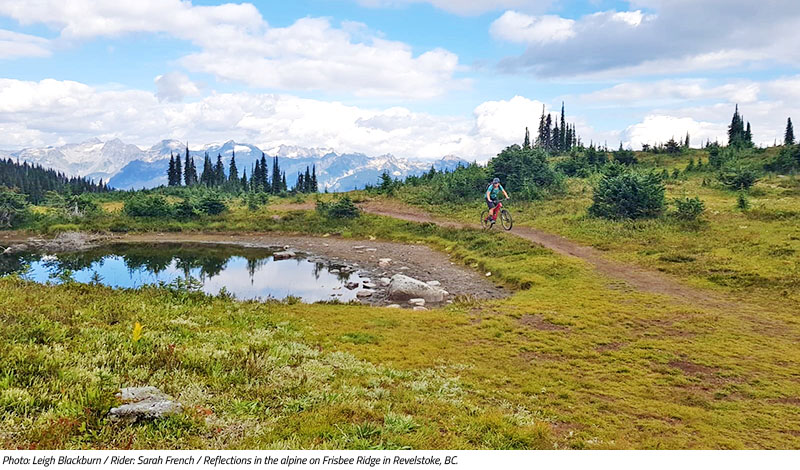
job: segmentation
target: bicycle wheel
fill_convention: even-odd
[[[492,225],[490,221],[489,212],[488,210],[484,210],[481,214],[481,225],[484,230],[488,230],[492,228]]]
[[[510,231],[513,225],[513,222],[511,214],[507,210],[503,209],[502,208],[500,215],[501,222],[504,229],[508,231],[509,229]]]

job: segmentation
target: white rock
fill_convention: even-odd
[[[363,246],[359,245],[357,246],[353,246],[352,249],[355,250],[362,250],[366,248],[366,246]]]
[[[378,250],[375,248],[366,248],[365,251],[368,252],[375,252]]]
[[[431,286],[440,286],[441,284],[440,282],[436,280],[431,280],[433,281],[427,281],[426,283]]]
[[[296,253],[292,251],[280,251],[282,252],[277,252],[273,254],[274,261],[275,260],[283,260],[292,258],[296,257]]]
[[[387,305],[386,308],[400,308],[402,307],[398,304],[389,304],[391,305]]]
[[[413,305],[422,306],[426,304],[425,299],[419,298],[414,298],[416,299],[411,299],[407,302],[411,305]]]
[[[487,272],[485,275],[486,277],[490,277],[492,274],[491,272]]]
[[[429,310],[425,307],[421,306],[416,306],[412,308],[414,309],[412,310],[417,311],[426,311]]]
[[[377,285],[373,283],[369,282],[363,282],[362,285],[363,288],[368,289],[373,289],[377,288]]]
[[[371,297],[373,294],[373,292],[369,290],[361,290],[357,292],[356,295],[358,298],[362,298]]]
[[[175,401],[156,387],[149,386],[147,387],[136,387],[124,388],[116,395],[123,402],[122,406],[111,408],[108,414],[110,420],[115,421],[121,420],[134,422],[143,419],[157,419],[182,412],[182,406],[180,402]]]
[[[379,279],[382,286],[387,286],[391,283],[391,279],[386,277],[383,277]]]
[[[421,281],[402,274],[396,274],[391,279],[388,289],[388,295],[389,299],[396,300],[423,299],[428,302],[441,302],[445,300],[445,291],[438,287],[429,285]]]

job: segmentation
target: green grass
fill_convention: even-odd
[[[454,260],[491,271],[499,281],[524,289],[503,301],[463,301],[444,309],[418,312],[364,306],[242,302],[156,288],[123,291],[88,285],[40,286],[14,278],[0,279],[0,446],[7,448],[756,448],[798,448],[800,424],[797,338],[800,332],[796,314],[743,309],[700,310],[657,296],[630,291],[593,273],[584,263],[556,255],[510,235],[446,229],[369,216],[337,227],[309,212],[286,213],[279,222],[264,216],[274,230],[301,225],[314,234],[335,229],[354,237],[374,237],[426,243],[451,254]],[[105,418],[119,386],[155,385],[184,402],[187,412],[181,417],[133,425],[109,423]],[[135,322],[143,324],[143,338],[134,344],[131,333]]]

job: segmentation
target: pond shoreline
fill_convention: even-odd
[[[492,299],[504,298],[511,294],[511,290],[494,284],[484,273],[479,273],[451,260],[447,254],[434,250],[424,244],[409,244],[371,240],[348,239],[334,236],[309,236],[274,233],[163,233],[159,232],[116,235],[101,235],[73,232],[51,239],[45,239],[20,233],[7,233],[0,237],[0,246],[10,246],[18,251],[27,250],[56,253],[85,250],[102,245],[125,243],[176,243],[241,246],[245,248],[274,249],[278,247],[298,252],[331,264],[339,264],[357,269],[369,277],[376,286],[370,296],[361,299],[361,303],[378,306],[384,306],[394,303],[387,298],[386,286],[379,281],[383,278],[390,278],[396,274],[403,274],[425,282],[432,281],[451,294],[449,300],[461,297]],[[397,302],[404,307],[411,307],[402,302]]]

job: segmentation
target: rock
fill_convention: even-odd
[[[366,246],[357,245],[352,247],[353,250],[362,250],[366,248]]]
[[[422,306],[426,304],[425,299],[419,298],[413,298],[415,299],[411,299],[407,302],[411,305]]]
[[[391,283],[391,279],[386,277],[382,277],[381,279],[380,277],[380,284],[385,287],[389,285]]]
[[[386,308],[400,308],[402,307],[398,304],[389,304],[391,305],[387,305]]]
[[[402,274],[396,274],[391,279],[388,289],[388,298],[392,300],[405,300],[421,298],[428,302],[441,302],[445,300],[445,291],[438,287],[429,285],[421,281]]]
[[[417,311],[426,311],[429,310],[425,307],[421,306],[416,306],[412,308],[414,309],[412,310]]]
[[[427,281],[426,283],[431,286],[440,286],[441,284],[440,282],[436,280],[431,280],[433,281]]]
[[[355,289],[359,287],[359,283],[353,282],[347,282],[345,285],[346,288],[350,290],[351,290]]]
[[[491,272],[487,272],[485,275],[486,277],[490,277],[492,274]]]
[[[275,260],[283,260],[292,258],[296,257],[296,253],[292,251],[281,251],[273,254],[274,261]]]
[[[380,258],[378,261],[379,267],[383,268],[387,268],[390,264],[392,260],[391,258]]]
[[[371,297],[373,294],[373,292],[369,290],[361,290],[357,292],[356,295],[358,298],[362,298]]]
[[[363,288],[368,289],[376,289],[377,287],[377,285],[371,282],[363,282],[362,285]]]
[[[340,273],[340,270],[338,269],[331,269],[329,272],[333,274],[336,274]]]
[[[365,251],[368,252],[375,252],[378,250],[375,248],[366,248]]]
[[[113,421],[127,421],[134,422],[143,419],[159,419],[171,415],[177,414],[182,412],[182,405],[157,388],[152,386],[145,387],[135,387],[123,388],[117,395],[123,403],[122,405],[111,409],[108,414],[109,419]]]

